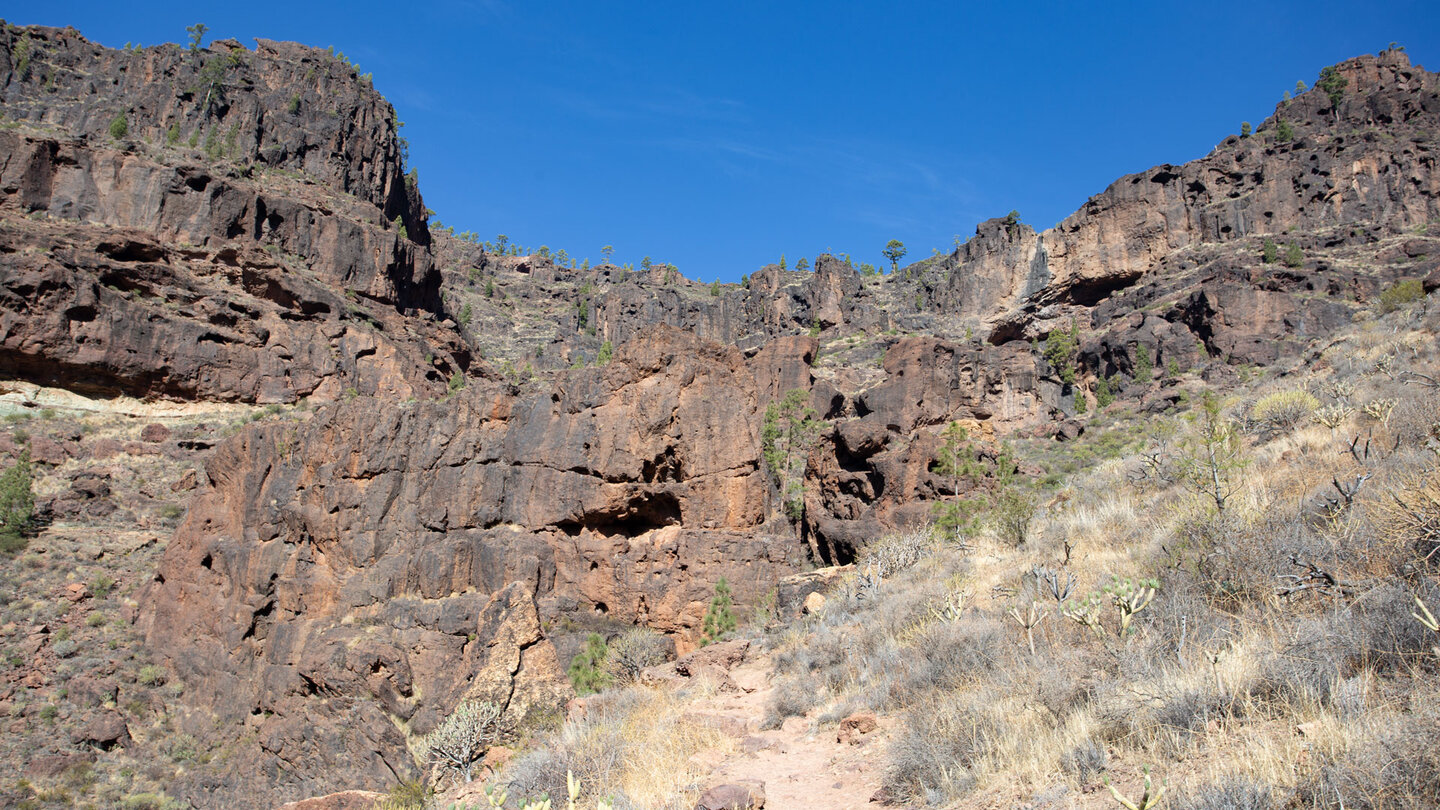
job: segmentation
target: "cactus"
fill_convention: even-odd
[[[1440,623],[1419,596],[1415,596],[1414,599],[1419,609],[1419,613],[1412,613],[1412,616],[1418,620],[1425,627],[1433,633],[1440,633]],[[1433,645],[1431,651],[1440,659],[1440,645]]]
[[[1134,616],[1150,604],[1155,597],[1160,587],[1158,580],[1152,579],[1135,582],[1128,578],[1114,578],[1104,589],[1121,617],[1118,635],[1122,638],[1129,634]]]
[[[1079,624],[1092,630],[1097,636],[1104,637],[1105,631],[1100,619],[1101,601],[1099,592],[1093,592],[1085,599],[1075,603],[1067,602],[1062,606],[1061,612],[1064,616]]]
[[[970,592],[962,590],[951,590],[935,605],[930,608],[930,616],[933,621],[951,623],[959,620],[963,615],[965,604],[970,596]]]
[[[1024,628],[1028,644],[1032,657],[1035,656],[1035,647],[1033,639],[1033,629],[1044,620],[1047,614],[1041,611],[1039,603],[1033,600],[1027,613],[1022,614],[1018,606],[1013,607],[1008,611],[1008,615]]]
[[[1151,796],[1152,782],[1149,769],[1147,766],[1144,770],[1144,787],[1142,796],[1138,802],[1132,801],[1118,791],[1109,781],[1107,776],[1104,782],[1114,798],[1124,807],[1128,810],[1151,810],[1159,806],[1165,791],[1165,787],[1162,782],[1162,786]]]

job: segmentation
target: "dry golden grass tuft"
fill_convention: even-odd
[[[687,698],[663,689],[634,686],[592,697],[583,716],[566,721],[562,728],[532,751],[517,759],[504,773],[511,795],[519,797],[565,796],[567,773],[576,776],[586,787],[587,794],[616,797],[616,807],[692,807],[696,796],[690,788],[701,771],[693,758],[705,751],[729,753],[735,741],[713,725],[685,714]]]

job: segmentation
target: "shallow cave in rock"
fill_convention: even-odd
[[[560,522],[557,527],[570,536],[577,536],[585,529],[607,537],[615,536],[636,537],[650,531],[682,523],[682,513],[679,501],[671,492],[645,493],[633,497],[622,506],[615,509],[586,513],[580,518]]]

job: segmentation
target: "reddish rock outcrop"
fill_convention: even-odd
[[[288,444],[279,442],[281,427],[250,429],[216,450],[207,466],[207,478],[167,554],[139,621],[150,643],[189,686],[187,696],[233,723],[247,719],[258,728],[258,761],[283,764],[262,786],[242,779],[213,787],[212,797],[239,797],[257,788],[297,797],[340,785],[379,787],[414,767],[387,716],[401,718],[415,734],[429,730],[468,693],[536,694],[526,706],[559,699],[550,686],[522,686],[523,677],[560,670],[540,632],[534,598],[547,616],[581,609],[684,634],[698,626],[715,581],[726,576],[741,601],[758,597],[802,552],[792,539],[764,534],[768,480],[760,468],[754,415],[761,401],[754,374],[738,351],[659,327],[626,345],[608,367],[566,375],[549,391],[521,398],[501,385],[476,386],[450,402],[405,404],[366,400],[326,406]]]
[[[306,395],[332,399],[346,390],[402,397],[444,392],[447,376],[470,365],[470,353],[435,322],[444,318],[422,200],[404,175],[392,108],[346,65],[318,50],[265,42],[254,52],[226,42],[192,55],[171,44],[132,52],[104,49],[67,29],[2,27],[0,35],[0,103],[11,126],[0,135],[0,373],[91,393],[288,403]]]

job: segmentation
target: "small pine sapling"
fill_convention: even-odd
[[[701,645],[705,646],[718,640],[738,626],[732,608],[733,604],[731,590],[725,578],[721,577],[715,585],[715,594],[705,615],[702,627]]]

